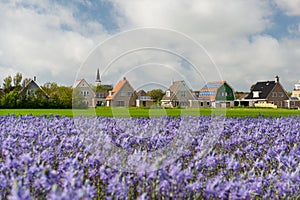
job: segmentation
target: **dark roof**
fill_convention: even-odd
[[[251,91],[247,97],[244,98],[246,99],[262,99],[266,99],[267,97],[275,86],[276,84],[276,82],[274,81],[266,81],[262,82],[257,82],[254,87]],[[253,91],[258,91],[259,93],[259,97],[255,97],[255,98],[253,96]]]

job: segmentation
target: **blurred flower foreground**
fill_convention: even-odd
[[[0,199],[150,199],[253,199],[257,198],[261,199],[298,199],[300,195],[300,159],[300,117],[274,118],[226,118],[218,139],[209,151],[204,136],[210,129],[212,117],[182,117],[176,118],[170,117],[150,118],[107,118],[97,117],[92,118],[80,117],[76,119],[56,116],[18,116],[0,116]],[[157,167],[160,163],[155,161],[148,166],[142,164],[130,165],[136,169],[118,169],[117,166],[123,166],[124,162],[137,162],[128,155],[124,160],[123,154],[114,154],[113,149],[123,149],[127,155],[151,154],[170,145],[180,145],[178,138],[173,142],[176,137],[186,140],[190,140],[190,145],[180,150],[180,155],[164,166]],[[147,132],[148,129],[160,134],[153,135],[149,134],[145,137],[135,137],[135,133]],[[110,152],[110,160],[105,157],[103,151]],[[157,166],[155,170],[148,170],[152,166]],[[97,123],[91,126],[90,120]],[[184,120],[184,125],[177,126]],[[74,121],[79,119],[80,123]]]

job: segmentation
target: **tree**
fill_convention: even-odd
[[[9,76],[4,79],[3,88],[5,93],[9,93],[12,87],[12,78],[13,77]]]
[[[26,85],[30,80],[29,78],[25,78],[22,83],[22,87],[25,87]]]
[[[13,79],[14,85],[16,88],[20,89],[21,85],[22,78],[22,74],[21,73],[17,73],[14,77]]]
[[[154,101],[154,102],[158,103],[163,97],[164,96],[164,92],[160,89],[154,89],[152,90],[147,92],[147,95],[151,97]]]
[[[59,98],[59,105],[63,108],[71,108],[72,106],[72,93],[73,91],[71,87],[61,86],[57,88],[57,90]]]
[[[5,95],[2,99],[2,106],[8,108],[15,108],[17,105],[18,96],[18,92],[14,90],[10,91],[9,93],[5,94]]]

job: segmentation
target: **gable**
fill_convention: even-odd
[[[220,81],[215,81],[206,83],[201,89],[199,93],[199,100],[211,101],[218,100],[234,100],[234,95],[232,87],[228,86],[230,85],[224,80]]]
[[[117,90],[116,96],[133,96],[134,90],[130,84],[129,84],[127,80],[118,91]]]
[[[91,86],[85,81],[87,80],[84,79],[83,79],[79,80],[79,81],[75,87],[76,88],[86,88]]]
[[[219,87],[216,93],[215,100],[232,100],[232,102],[235,98],[234,97],[234,93],[232,88],[226,83],[223,84],[223,85]]]
[[[163,97],[162,100],[163,101],[180,100],[191,100],[195,99],[194,95],[192,94],[191,90],[186,84],[184,81],[175,81],[170,87],[170,88]],[[167,93],[170,93],[170,95],[167,95]]]
[[[134,88],[132,87],[128,81],[124,78],[124,79],[118,82],[117,84],[106,98],[109,99],[113,99],[117,97],[131,97],[136,95],[135,92]]]
[[[31,80],[19,91],[19,94],[24,95],[29,95],[34,94],[37,90],[41,91],[44,97],[49,98],[49,96],[35,81]]]
[[[179,86],[178,84],[177,90],[174,92],[173,99],[180,100],[194,100],[195,98],[191,91],[185,83],[186,82],[182,82]]]
[[[272,101],[272,99],[277,100],[282,99],[286,100],[289,99],[289,98],[284,89],[280,83],[277,83],[267,97],[267,99],[271,99]]]

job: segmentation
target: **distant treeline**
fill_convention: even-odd
[[[42,86],[38,86],[34,80],[26,78],[23,81],[21,73],[17,73],[14,77],[9,76],[5,78],[3,83],[3,87],[0,91],[0,108],[72,108],[72,96],[77,99],[83,98],[79,94],[73,96],[73,91],[72,87],[62,86],[58,86],[58,84],[54,82],[50,82],[46,83]],[[77,101],[77,105],[73,105],[76,107],[87,107],[82,101]]]

